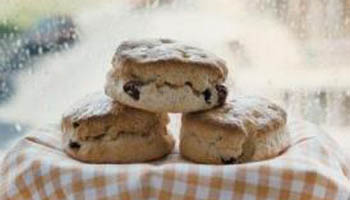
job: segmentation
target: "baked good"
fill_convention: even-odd
[[[180,136],[180,152],[182,156],[195,162],[213,164],[231,164],[262,160],[276,156],[290,144],[290,137],[286,126],[287,118],[287,114],[282,108],[266,99],[258,97],[248,96],[239,96],[225,103],[222,107],[218,107],[211,110],[184,114],[182,117],[182,124]]]
[[[87,162],[96,163],[122,163],[141,162],[153,160],[160,158],[170,153],[174,146],[174,139],[169,133],[168,135],[166,126],[169,121],[168,115],[164,113],[153,113],[125,106],[112,100],[101,92],[98,92],[87,96],[71,107],[63,116],[61,127],[63,134],[63,149],[67,154],[76,159]]]
[[[154,112],[190,112],[209,109],[216,106],[223,104],[227,95],[226,87],[222,85],[227,76],[227,68],[224,61],[211,53],[198,48],[182,44],[173,40],[167,39],[151,39],[145,40],[125,41],[118,47],[112,61],[112,68],[107,75],[107,80],[105,86],[105,91],[107,95],[124,104],[134,107]]]

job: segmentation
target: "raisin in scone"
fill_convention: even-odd
[[[107,95],[124,104],[134,107],[154,112],[190,112],[209,109],[224,103],[227,95],[226,87],[223,84],[227,76],[227,68],[224,61],[211,53],[201,49],[183,44],[169,39],[153,39],[147,40],[126,41],[121,43],[113,57],[112,68],[107,75],[107,80],[105,86],[105,91]]]
[[[290,142],[290,137],[286,126],[287,118],[286,112],[279,106],[263,98],[257,97],[242,96],[234,98],[226,103],[221,107],[215,108],[211,110],[193,113],[187,113],[182,116],[182,124],[180,136],[180,152],[182,156],[195,162],[213,164],[231,164],[262,160],[274,157],[289,146]]]
[[[166,126],[169,121],[167,114],[153,113],[125,106],[118,103],[106,96],[101,92],[87,96],[74,105],[64,114],[61,125],[61,129],[63,133],[63,148],[66,153],[77,160],[94,163],[126,163],[150,161],[160,158],[170,153],[174,146],[174,139],[169,133],[168,135]]]

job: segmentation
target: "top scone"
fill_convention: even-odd
[[[116,100],[124,104],[134,107],[154,112],[190,112],[209,109],[224,103],[227,95],[227,91],[226,87],[222,85],[226,79],[228,71],[224,61],[211,53],[198,48],[182,44],[173,40],[165,39],[155,39],[149,40],[124,41],[118,48],[113,58],[112,67],[108,74],[105,89],[106,94]]]

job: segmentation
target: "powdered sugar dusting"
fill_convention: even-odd
[[[126,59],[132,60],[139,63],[147,63],[161,61],[167,61],[171,60],[178,61],[185,63],[206,63],[212,65],[218,65],[220,66],[225,65],[225,61],[224,61],[213,54],[204,50],[177,42],[173,40],[167,39],[149,39],[151,40],[146,40],[126,41],[121,44],[117,50],[116,54],[120,60]]]
[[[107,96],[102,92],[96,92],[91,94],[90,94],[81,99],[70,107],[63,115],[64,117],[69,116],[74,120],[86,119],[87,118],[94,116],[102,116],[108,114],[113,108],[113,100]]]
[[[283,109],[275,104],[266,99],[258,97],[248,96],[240,96],[232,99],[227,102],[223,107],[215,109],[215,112],[208,112],[208,117],[214,120],[218,121],[223,124],[235,124],[245,130],[247,122],[255,125],[256,130],[260,130],[265,129],[274,130],[282,125],[286,124],[287,115]]]
[[[252,121],[254,121],[256,125],[260,127],[264,127],[265,126],[272,121],[285,121],[284,117],[286,115],[284,111],[280,107],[275,104],[274,104],[266,99],[258,97],[249,96],[247,97],[235,97],[237,98],[231,100],[230,102],[233,106],[233,110],[230,110],[229,115],[233,115],[236,114],[241,115],[247,117],[251,117]]]

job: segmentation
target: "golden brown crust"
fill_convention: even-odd
[[[206,110],[222,104],[225,100],[228,92],[223,84],[227,76],[227,69],[223,60],[210,53],[200,49],[182,44],[171,40],[157,39],[151,40],[125,41],[119,47],[113,59],[113,68],[108,72],[105,87],[106,94],[112,98],[126,105],[137,108],[154,112],[191,112],[201,110]]]
[[[190,81],[194,88],[200,91],[208,84],[222,84],[226,79],[228,71],[224,61],[213,54],[204,50],[167,39],[150,39],[148,40],[123,41],[118,48],[113,58],[112,65],[115,70],[111,77],[119,78],[121,77],[127,80],[137,80],[145,83],[151,81],[156,81],[158,85],[167,82],[173,85],[178,86],[184,85]]]
[[[65,132],[74,131],[77,135],[79,139],[85,139],[92,136],[100,134],[107,131],[107,129],[112,127],[115,133],[123,131],[124,132],[130,132],[148,134],[155,124],[159,123],[164,126],[168,125],[169,119],[167,113],[154,113],[137,109],[123,105],[113,100],[101,92],[96,92],[83,98],[67,110],[63,116],[62,123],[62,131]]]
[[[206,126],[209,128],[214,127],[227,130],[233,134],[237,133],[240,134],[245,134],[248,132],[253,132],[257,134],[262,134],[277,130],[286,125],[287,118],[287,114],[282,108],[266,99],[258,97],[237,97],[227,102],[222,107],[217,107],[211,110],[207,111],[184,114],[183,121],[187,121],[191,123]]]
[[[227,69],[225,65],[225,61],[211,53],[201,49],[180,43],[170,39],[149,39],[147,40],[141,40],[125,41],[120,44],[114,56],[112,63],[114,67],[121,67],[123,75],[131,75],[130,72],[147,68],[147,71],[167,71],[180,68],[193,72],[201,72],[203,69],[216,75],[220,79],[225,79],[227,75]]]
[[[76,159],[89,162],[104,163],[109,163],[142,162],[159,158],[171,152],[174,145],[174,140],[167,132],[166,126],[169,122],[168,115],[164,113],[153,113],[125,106],[112,100],[101,92],[97,92],[84,98],[66,112],[63,117],[61,125],[61,129],[63,133],[63,147],[65,152]]]
[[[213,164],[234,164],[266,159],[276,156],[281,151],[289,145],[290,140],[288,130],[286,127],[287,115],[283,109],[275,104],[265,99],[257,97],[236,97],[222,106],[206,111],[183,114],[180,138],[180,153],[186,158],[195,162]]]

